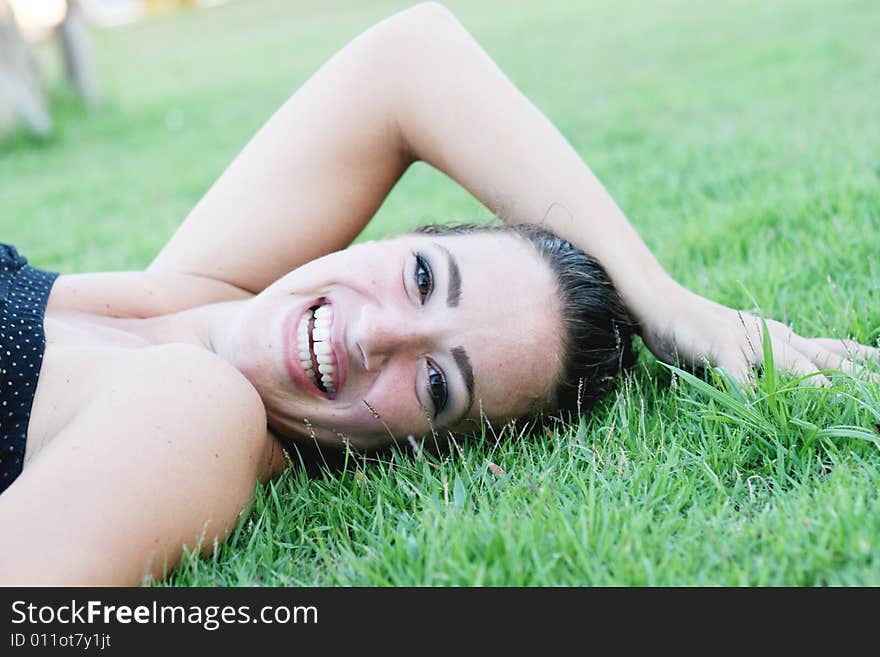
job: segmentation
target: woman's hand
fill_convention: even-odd
[[[752,367],[764,364],[764,323],[767,329],[775,368],[782,372],[809,377],[805,381],[818,385],[830,384],[821,370],[837,370],[879,382],[880,376],[866,367],[865,362],[880,363],[880,350],[851,340],[803,337],[781,322],[769,319],[764,320],[750,313],[729,308],[679,287],[640,319],[642,338],[651,351],[665,363],[708,364],[722,368],[740,382],[751,381]]]

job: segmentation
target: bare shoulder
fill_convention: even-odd
[[[240,429],[264,431],[266,422],[265,409],[257,391],[242,373],[226,361],[209,350],[186,344],[168,344],[137,350],[125,366],[119,370],[105,388],[105,398],[98,403],[113,403],[114,398],[130,407],[135,399],[146,404],[135,408],[148,410],[161,407],[166,420],[180,419],[191,426],[202,426],[206,428],[219,424],[228,427],[230,422]]]
[[[127,440],[141,445],[131,445],[131,450],[160,448],[170,459],[181,459],[197,470],[213,470],[223,464],[246,475],[243,481],[253,483],[253,477],[258,476],[266,445],[266,412],[260,396],[245,376],[225,360],[206,349],[184,344],[168,344],[134,351],[101,386],[78,416],[83,422],[102,422],[123,428]],[[206,450],[216,455],[216,460],[205,460]]]
[[[122,360],[90,396],[90,400],[0,498],[0,523],[18,528],[16,534],[0,544],[0,582],[38,584],[137,584],[146,574],[160,577],[179,560],[184,545],[204,552],[220,541],[237,522],[252,498],[266,452],[265,413],[259,396],[242,374],[211,352],[183,344],[144,349]]]

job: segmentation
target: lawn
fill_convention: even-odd
[[[712,373],[705,380],[668,369],[643,350],[639,364],[617,392],[579,424],[521,435],[493,426],[441,456],[404,446],[380,457],[350,454],[342,468],[309,474],[297,466],[261,490],[232,538],[206,560],[188,557],[165,583],[192,585],[880,585],[880,386],[838,375],[829,390],[815,390],[784,377],[763,377],[754,388],[740,389]],[[847,336],[875,345],[880,337],[880,5],[872,0],[760,2],[483,1],[447,3],[505,71],[551,117],[601,179],[670,273],[693,290],[731,306],[760,310],[806,335]],[[332,53],[373,22],[406,5],[399,2],[254,0],[159,18],[95,35],[105,102],[97,112],[86,114],[61,86],[56,51],[44,47],[39,56],[50,72],[58,132],[44,144],[19,135],[0,146],[0,234],[39,266],[64,272],[143,268],[257,127]],[[428,221],[490,217],[473,198],[438,173],[417,165],[395,190],[365,234],[373,238]]]

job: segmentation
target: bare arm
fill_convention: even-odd
[[[50,311],[72,311],[117,317],[149,317],[177,312],[194,306],[248,298],[252,294],[218,279],[169,271],[119,271],[92,273],[66,274],[58,278],[52,289],[49,304]]]
[[[635,312],[674,285],[597,179],[552,123],[512,84],[454,17],[440,5],[426,2],[377,24],[340,51],[297,91],[257,134],[203,198],[152,264],[149,270],[183,272],[217,279],[255,293],[297,265],[348,245],[365,226],[409,164],[417,160],[428,162],[459,182],[507,222],[544,222],[553,230],[590,251],[604,264]]]
[[[440,5],[426,2],[377,24],[336,54],[269,120],[204,197],[152,264],[151,269],[181,271],[212,277],[255,292],[301,263],[347,246],[366,225],[403,172],[415,160],[424,161],[449,174],[508,223],[545,221],[551,229],[581,244],[604,263],[633,307],[653,297],[653,288],[673,284],[595,176],[549,120],[511,83],[453,16]]]
[[[669,277],[592,172],[549,120],[511,83],[454,17],[440,5],[427,2],[385,20],[358,37],[321,68],[268,122],[204,197],[150,267],[155,271],[177,271],[213,277],[254,293],[298,264],[345,246],[361,231],[410,162],[423,160],[450,175],[508,223],[540,222],[595,256],[604,265],[640,326],[646,343],[661,359],[699,362],[709,358],[745,379],[749,363],[761,362],[759,321],[689,292]],[[785,325],[769,324],[781,367],[804,373],[816,372],[818,356],[829,357],[821,344],[794,347],[796,337]]]

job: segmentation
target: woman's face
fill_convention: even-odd
[[[546,403],[561,366],[560,311],[553,274],[532,247],[516,236],[493,233],[454,236],[413,235],[357,245],[306,264],[282,278],[248,302],[229,332],[225,355],[248,377],[263,398],[271,427],[287,435],[339,446],[346,439],[356,448],[376,448],[410,436],[468,430],[481,415],[492,420],[512,419]]]

